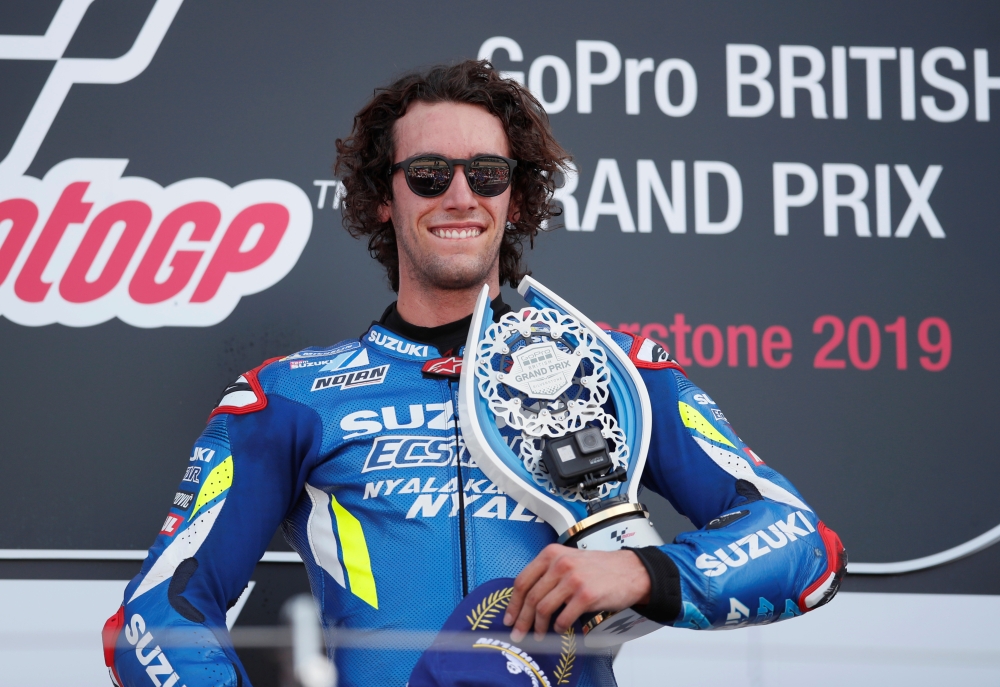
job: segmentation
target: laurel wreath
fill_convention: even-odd
[[[560,660],[553,674],[556,679],[556,685],[569,684],[573,666],[576,656],[576,641],[574,628],[570,627],[562,636]]]
[[[472,630],[484,630],[489,628],[493,620],[500,611],[505,610],[511,599],[513,592],[513,587],[508,587],[494,592],[485,598],[467,617]]]

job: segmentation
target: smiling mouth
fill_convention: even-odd
[[[484,227],[465,227],[461,228],[435,228],[431,229],[431,233],[438,238],[447,239],[463,239],[474,238],[485,232]]]

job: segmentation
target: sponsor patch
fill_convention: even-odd
[[[173,499],[173,507],[186,511],[190,506],[195,496],[192,492],[183,491],[177,491]]]
[[[707,530],[719,529],[740,520],[750,514],[750,510],[742,510],[735,512],[726,514],[712,520],[705,526]]]
[[[345,373],[317,378],[313,380],[311,391],[315,391],[333,388],[338,388],[344,390],[357,387],[380,384],[384,382],[390,365],[386,365]]]
[[[184,476],[182,480],[183,481],[195,483],[200,483],[199,478],[202,468],[200,467],[187,467]]]
[[[429,360],[422,366],[422,371],[425,375],[449,378],[459,378],[461,374],[463,358],[455,356],[446,357]]]
[[[335,356],[316,360],[312,359],[298,359],[289,361],[289,370],[317,367],[321,367],[323,371],[333,371],[370,365],[367,349],[355,349]]]
[[[171,513],[166,518],[161,529],[160,534],[168,536],[173,536],[184,521],[184,517],[183,516]]]
[[[306,349],[285,357],[281,360],[286,361],[300,359],[311,359],[319,357],[331,358],[342,353],[355,350],[361,347],[360,341],[354,340],[343,343],[330,347],[321,349]]]

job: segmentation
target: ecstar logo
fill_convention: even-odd
[[[0,59],[55,61],[54,67],[6,158],[0,166],[0,315],[20,325],[38,326],[56,323],[72,326],[92,326],[116,317],[136,327],[211,326],[227,318],[243,296],[261,291],[280,281],[292,269],[307,242],[312,227],[312,208],[303,190],[285,180],[266,179],[249,181],[232,188],[213,179],[191,177],[165,187],[147,179],[123,176],[128,159],[70,159],[54,165],[41,180],[25,175],[73,84],[119,84],[137,77],[150,64],[182,1],[157,0],[130,51],[116,59],[62,58],[91,1],[64,0],[44,36],[0,35]]]
[[[456,460],[456,440],[455,436],[445,437],[409,436],[383,436],[375,439],[361,472],[394,468],[427,467],[442,467],[454,465]],[[463,466],[469,466],[469,452],[462,441],[459,445]]]

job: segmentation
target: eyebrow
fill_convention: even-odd
[[[402,159],[408,159],[413,157],[426,156],[436,156],[443,157],[447,159],[464,159],[462,158],[451,158],[443,153],[430,151],[422,151]],[[485,156],[508,157],[509,156],[496,152],[477,152],[465,159],[472,159],[476,157]]]

